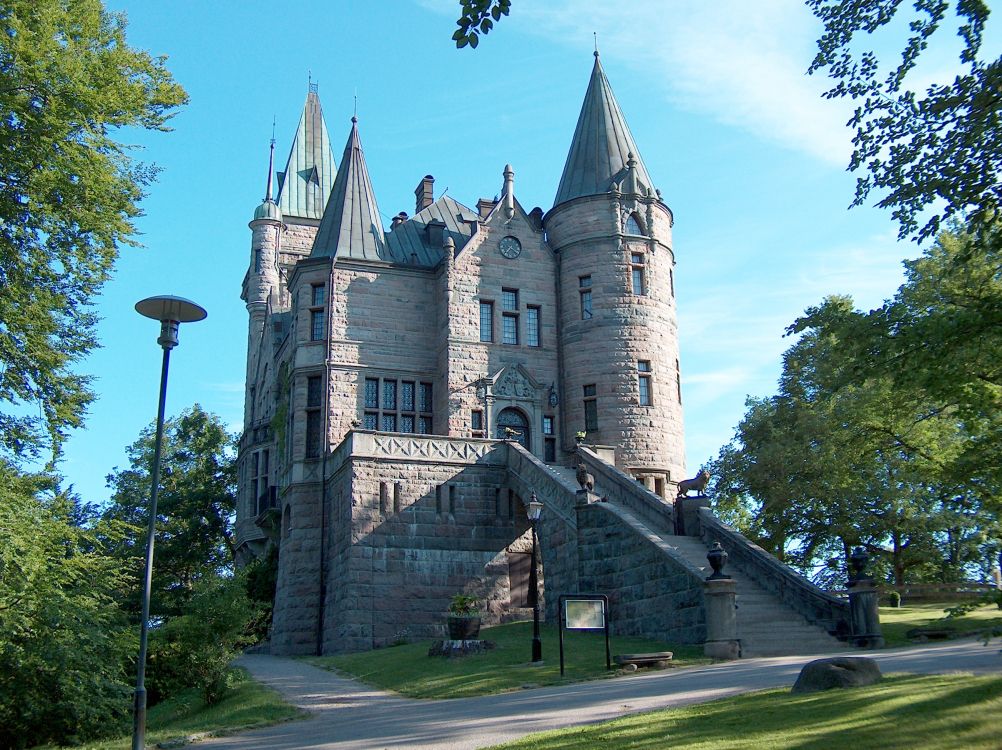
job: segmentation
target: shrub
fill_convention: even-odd
[[[889,602],[891,607],[897,608],[901,606],[901,594],[897,591],[891,590],[888,595]]]
[[[254,641],[250,631],[260,608],[247,597],[244,575],[200,581],[182,616],[175,617],[151,631],[148,691],[152,705],[187,688],[198,688],[207,704],[213,705],[222,698],[227,688],[228,665],[241,648]]]

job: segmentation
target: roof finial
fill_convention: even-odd
[[[353,119],[353,121],[357,121],[357,98],[358,100],[357,92],[357,88],[356,86],[354,93]]]
[[[272,183],[275,143],[275,123],[276,119],[273,114],[273,130],[270,142],[270,150],[268,172],[266,189],[265,202],[272,202]]]
[[[594,40],[594,55],[597,59],[599,56],[599,54],[597,42],[597,32],[593,32]]]
[[[318,84],[312,82],[312,73],[311,69],[308,69],[308,93],[318,93]]]

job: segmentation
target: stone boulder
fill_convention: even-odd
[[[811,693],[836,688],[856,687],[874,684],[880,681],[882,676],[878,665],[875,660],[863,657],[833,657],[812,661],[805,665],[792,689],[792,693]]]

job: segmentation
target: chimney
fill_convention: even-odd
[[[416,203],[415,213],[418,213],[429,206],[434,202],[433,191],[434,177],[430,175],[425,175],[419,184],[415,189]]]
[[[497,198],[493,200],[482,198],[477,201],[477,210],[480,218],[484,219],[489,215],[496,205],[498,201]]]
[[[398,225],[403,223],[408,220],[408,216],[405,211],[401,211],[391,219],[391,230],[395,229]]]

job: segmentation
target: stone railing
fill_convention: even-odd
[[[479,463],[501,465],[505,463],[505,453],[497,449],[505,444],[494,440],[448,437],[431,435],[383,433],[358,430],[352,430],[327,457],[327,477],[331,477],[350,456],[379,460],[397,460],[461,465]]]
[[[507,440],[508,485],[527,503],[534,492],[544,507],[538,526],[542,561],[547,621],[555,622],[558,597],[561,594],[581,591],[579,584],[579,545],[577,499],[576,491],[567,485],[558,473],[516,443]]]
[[[717,518],[709,508],[699,508],[699,517],[702,539],[708,546],[718,540],[729,555],[729,563],[739,567],[744,574],[767,590],[777,595],[783,602],[802,615],[811,623],[821,626],[834,635],[849,635],[850,614],[848,602],[824,591],[782,563],[772,555]]]
[[[674,535],[674,507],[649,489],[613,465],[603,460],[596,452],[585,446],[579,445],[577,449],[577,457],[594,476],[596,485],[604,496],[635,514],[641,521],[662,535]]]

